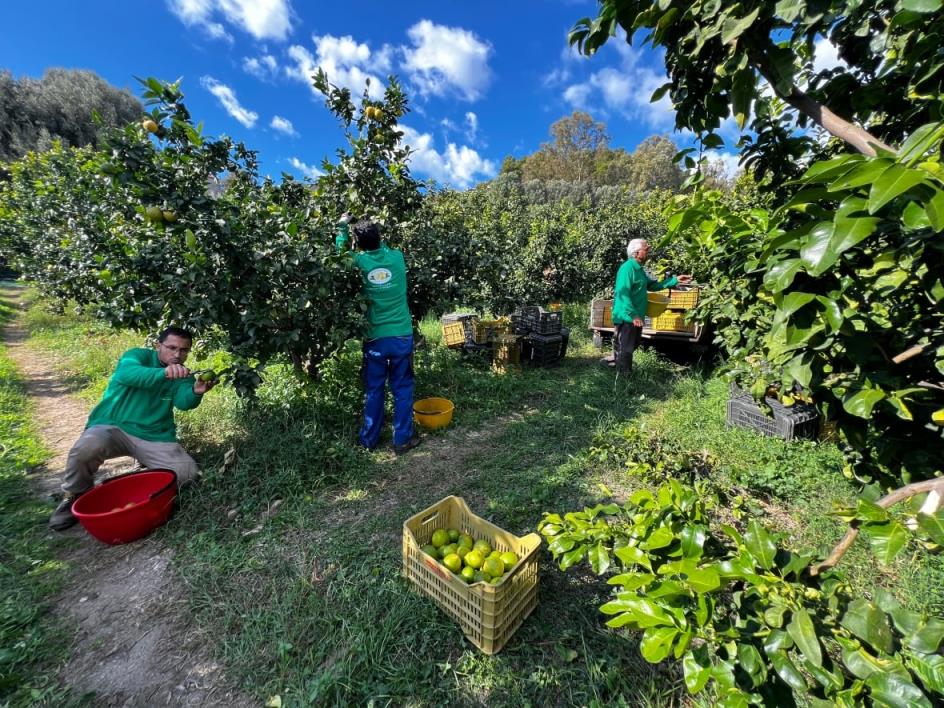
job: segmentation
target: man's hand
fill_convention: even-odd
[[[166,378],[171,380],[185,378],[191,375],[190,370],[181,364],[171,364],[164,368]]]
[[[677,278],[679,284],[687,285],[692,282],[692,275],[679,275]]]
[[[636,316],[633,320],[633,325],[636,326],[640,327],[644,326],[644,322],[642,318]]]
[[[209,391],[219,382],[218,378],[211,379],[206,381],[201,380],[198,378],[195,382],[193,389],[195,394],[201,395]]]

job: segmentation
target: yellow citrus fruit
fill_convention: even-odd
[[[426,554],[434,558],[438,558],[438,552],[435,546],[428,544],[423,546],[421,550]]]
[[[476,571],[472,568],[467,566],[461,569],[460,575],[466,582],[470,584],[474,582],[474,578]]]
[[[488,558],[491,558],[500,559],[501,553],[501,552],[497,550],[493,550],[489,555],[488,553]]]
[[[431,540],[432,545],[438,548],[448,543],[449,539],[448,536],[448,532],[444,529],[438,529],[433,532]]]
[[[470,549],[464,546],[459,545],[456,549],[456,554],[463,558],[470,552]]]
[[[458,541],[460,537],[460,533],[457,529],[451,528],[447,531],[449,538],[450,542],[454,543]]]
[[[475,569],[479,569],[483,566],[484,559],[481,553],[475,550],[471,550],[464,557],[465,564]]]
[[[443,559],[443,563],[451,572],[457,573],[462,569],[462,559],[455,553],[447,554]]]
[[[486,558],[482,565],[482,571],[491,577],[501,576],[504,571],[504,567],[502,561],[496,558]]]
[[[155,206],[147,207],[146,212],[147,219],[152,222],[159,222],[163,220],[163,212],[159,207]]]
[[[478,551],[483,558],[487,557],[492,551],[491,545],[486,541],[481,539],[474,542],[473,550]]]
[[[458,544],[471,550],[474,546],[474,540],[472,536],[466,533],[464,533],[459,536]]]
[[[442,547],[441,551],[443,558],[447,555],[454,554],[457,548],[456,544],[452,543],[449,543]]]
[[[481,582],[486,580],[485,574],[481,571],[474,571],[473,582]]]
[[[489,581],[490,584],[495,585],[499,584],[502,580],[504,576],[494,576],[496,577],[492,577]]]
[[[158,124],[152,120],[148,119],[143,121],[142,126],[147,132],[152,133],[156,133],[158,129]]]
[[[514,552],[508,551],[501,554],[500,559],[502,561],[505,571],[506,572],[512,568],[519,561],[517,556]]]

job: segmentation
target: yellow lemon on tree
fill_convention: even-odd
[[[491,577],[501,576],[504,571],[504,567],[500,559],[494,558],[486,558],[481,566],[484,573]]]
[[[472,536],[466,533],[462,533],[459,538],[458,543],[460,546],[465,547],[471,550],[474,546],[474,540]]]
[[[451,528],[447,530],[450,542],[454,543],[458,541],[460,537],[460,533],[456,528]]]
[[[149,222],[159,222],[163,220],[163,211],[157,206],[151,206],[146,208],[146,216]]]
[[[480,539],[474,543],[473,550],[478,551],[483,558],[487,557],[492,551],[492,547],[487,541]]]
[[[142,122],[142,126],[147,132],[152,133],[156,133],[159,127],[157,123],[151,119],[147,119]]]
[[[482,555],[479,551],[473,549],[466,554],[463,559],[465,564],[475,569],[479,569],[483,566],[484,559]]]
[[[503,564],[505,572],[511,569],[519,561],[517,556],[514,552],[508,551],[500,554],[500,559]]]
[[[438,529],[433,532],[431,539],[432,545],[438,548],[448,543],[449,542],[448,533],[445,529]]]

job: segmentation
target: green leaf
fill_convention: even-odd
[[[672,645],[678,633],[677,629],[672,627],[649,628],[644,634],[640,646],[640,651],[643,657],[650,663],[658,663],[665,659],[670,653],[672,649]]]
[[[822,654],[815,628],[808,613],[805,609],[801,608],[794,611],[791,620],[786,629],[788,633],[807,660],[816,666],[822,666]]]
[[[866,679],[866,684],[871,690],[871,696],[873,700],[895,708],[932,708],[932,704],[924,693],[909,680],[901,675],[894,673],[875,672]]]
[[[682,660],[682,664],[685,684],[690,693],[696,694],[702,690],[710,677],[711,669],[711,663],[706,648],[702,646],[686,653]]]
[[[897,163],[888,167],[876,180],[872,185],[869,195],[869,213],[874,214],[890,201],[917,185],[925,181],[924,171],[908,168]]]
[[[881,173],[895,162],[888,158],[871,158],[864,161],[836,179],[827,186],[830,191],[835,191],[867,185],[871,185]]]
[[[901,9],[919,13],[927,14],[935,12],[940,9],[944,5],[944,1],[940,0],[900,0],[899,6]]]
[[[621,585],[626,591],[632,591],[644,586],[653,581],[656,577],[652,574],[636,573],[624,573],[612,577],[607,580],[607,583],[613,585]]]
[[[938,654],[923,655],[906,654],[905,660],[907,665],[918,677],[927,689],[944,696],[944,657]]]
[[[893,641],[891,629],[886,615],[878,607],[864,599],[856,599],[851,602],[841,620],[840,624],[860,639],[868,643],[873,647],[883,653],[890,654],[893,650]]]
[[[776,553],[776,546],[765,528],[756,519],[752,519],[745,535],[745,541],[747,550],[755,560],[759,566],[765,569],[769,569],[773,567]]]
[[[737,654],[739,666],[751,677],[752,683],[755,688],[760,686],[766,680],[767,672],[766,663],[757,649],[754,645],[750,644],[739,643],[737,646]]]
[[[563,554],[559,563],[560,568],[565,571],[581,560],[587,551],[587,546],[580,546],[568,552]]]
[[[775,652],[784,652],[793,647],[794,643],[788,634],[784,631],[777,629],[770,632],[768,636],[764,639],[764,650],[769,655]]]
[[[873,551],[879,559],[886,564],[890,563],[906,545],[910,537],[909,532],[895,520],[884,524],[870,524],[865,526]]]
[[[936,134],[941,128],[941,123],[932,123],[921,126],[912,132],[899,148],[897,156],[900,162],[908,163],[918,159],[926,154],[936,141]],[[941,0],[924,0],[931,3],[940,6]]]
[[[849,413],[855,416],[866,419],[870,418],[873,407],[887,396],[885,392],[878,389],[870,388],[864,389],[853,389],[846,396],[843,401],[843,408]]]
[[[760,8],[756,8],[753,12],[741,18],[730,17],[726,19],[722,27],[721,40],[723,44],[728,44],[734,41],[744,32],[749,29],[758,16]]]
[[[940,511],[934,515],[930,515],[923,513],[917,513],[917,519],[919,528],[930,538],[939,545],[944,546],[944,516]]]
[[[651,571],[652,566],[647,554],[643,552],[640,548],[633,546],[625,546],[615,550],[614,553],[625,566],[640,565]]]
[[[691,571],[687,576],[687,580],[692,589],[699,593],[705,593],[710,592],[719,588],[721,583],[719,574],[712,568],[707,567]]]
[[[602,543],[598,542],[596,546],[592,546],[589,550],[588,554],[588,558],[594,573],[601,575],[607,572],[610,566],[610,558],[609,553]]]
[[[670,527],[662,526],[654,530],[645,541],[640,544],[640,548],[644,550],[656,550],[670,545],[675,539],[675,535]]]
[[[939,232],[944,230],[944,191],[939,190],[935,190],[934,196],[925,204],[925,211],[931,225],[935,232]]]
[[[795,691],[804,692],[808,690],[807,682],[785,651],[768,652],[768,656],[777,674],[783,681]]]
[[[773,293],[781,292],[790,286],[794,279],[796,274],[803,265],[803,261],[793,258],[780,261],[769,267],[764,275],[764,286]]]
[[[683,558],[700,559],[702,555],[703,548],[706,538],[704,527],[699,525],[690,525],[683,528],[679,535],[680,537],[682,554]]]
[[[765,609],[763,614],[764,622],[769,626],[773,628],[782,628],[784,616],[788,609],[786,606],[780,605],[774,605]]]

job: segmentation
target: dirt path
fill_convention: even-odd
[[[60,670],[62,680],[78,694],[93,692],[95,706],[246,706],[257,705],[228,685],[206,648],[208,641],[186,610],[186,589],[171,563],[171,549],[148,539],[123,546],[107,546],[96,541],[77,526],[62,534],[72,541],[63,557],[70,569],[65,589],[55,601],[56,612],[77,630],[71,648],[69,662]],[[86,405],[73,397],[56,375],[53,361],[25,347],[27,332],[16,323],[3,329],[2,338],[25,381],[42,437],[54,454],[45,467],[35,470],[37,482],[44,493],[56,493],[69,448],[80,435],[89,412]],[[108,469],[115,472],[129,468],[133,461],[128,457],[108,462]]]

